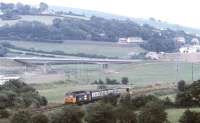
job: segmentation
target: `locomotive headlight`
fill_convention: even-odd
[[[87,100],[87,95],[84,95],[84,99]]]

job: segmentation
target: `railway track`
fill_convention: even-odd
[[[43,112],[47,112],[56,110],[64,108],[65,105],[63,104],[49,104],[49,105],[38,108],[33,108],[32,107],[31,112],[39,112],[37,113]]]

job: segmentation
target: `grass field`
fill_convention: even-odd
[[[102,65],[64,65],[52,66],[52,69],[62,69],[66,71],[66,76],[67,76],[72,79],[74,78],[84,83],[89,81],[89,83],[90,83],[97,79],[103,79],[103,80],[107,77],[119,80],[119,82],[122,77],[128,77],[130,82],[130,83],[138,85],[144,85],[154,83],[169,83],[176,82],[180,80],[192,81],[192,64],[190,63],[179,63],[178,66],[178,73],[177,70],[177,64],[173,62],[148,62],[143,62],[131,64],[127,64],[115,65],[110,64],[107,69],[102,69]],[[197,64],[193,65],[193,80],[198,80],[200,77],[200,64]]]
[[[51,25],[53,21],[53,19],[57,18],[61,18],[62,20],[62,17],[48,16],[38,16],[24,15],[19,16],[22,18],[18,20],[1,20],[0,18],[0,26],[2,26],[8,24],[9,25],[13,25],[20,21],[38,21],[44,23],[48,25]]]
[[[172,123],[180,123],[178,122],[179,120],[179,119],[182,115],[186,109],[169,109],[167,110],[168,116],[168,120]],[[200,112],[200,108],[191,108],[192,111],[195,111]]]
[[[127,56],[130,52],[144,52],[144,50],[138,46],[136,45],[120,45],[116,43],[107,42],[103,42],[85,41],[65,41],[65,43],[45,43],[37,42],[39,43],[34,42],[20,41],[10,41],[10,43],[19,47],[30,49],[30,48],[34,48],[35,50],[52,51],[63,51],[66,53],[77,53],[94,54],[107,56],[114,57],[123,57]]]
[[[0,18],[0,26],[7,25],[5,24],[12,25],[13,25],[20,21],[36,21],[49,25],[51,25],[54,19],[57,18],[63,19],[64,17],[52,16],[47,16],[33,15],[35,16],[29,15],[20,15],[21,19],[17,20],[1,20]],[[74,16],[66,15],[65,17],[70,18],[74,18],[79,19],[89,20],[89,18],[85,17]]]

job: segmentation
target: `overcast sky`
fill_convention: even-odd
[[[20,2],[28,4],[39,4],[41,1],[49,4],[50,5],[54,5],[70,7],[77,8],[92,10],[94,10],[111,13],[121,15],[132,17],[143,18],[153,17],[157,19],[158,19],[172,23],[178,24],[191,27],[200,28],[200,0],[0,0],[2,2]]]

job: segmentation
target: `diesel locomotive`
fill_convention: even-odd
[[[87,91],[77,91],[69,93],[67,93],[65,94],[64,103],[67,104],[81,104],[93,102],[101,99],[105,97],[106,96],[110,95],[115,96],[120,96],[120,94],[124,93],[129,92],[129,89],[127,88],[118,88],[116,89],[107,89],[103,90]]]

